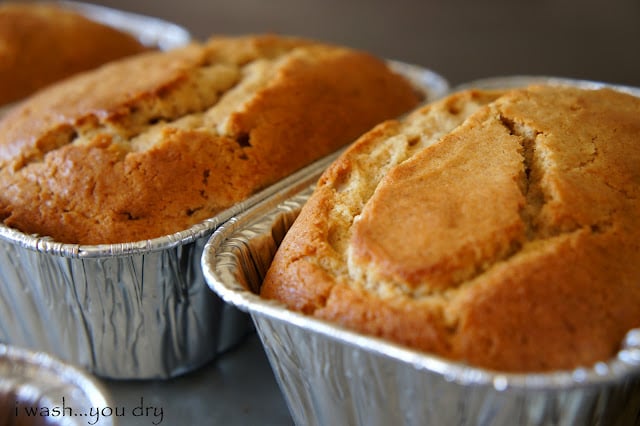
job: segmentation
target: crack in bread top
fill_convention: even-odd
[[[544,371],[588,365],[614,356],[626,331],[640,325],[640,266],[639,227],[640,150],[638,146],[640,99],[610,90],[584,90],[568,87],[537,86],[504,92],[463,91],[412,113],[405,121],[384,123],[362,137],[326,171],[278,250],[261,288],[261,296],[282,301],[290,308],[411,347],[478,366],[505,371]]]
[[[273,36],[215,38],[204,44],[195,44],[168,52],[151,53],[116,62],[56,85],[32,97],[0,122],[0,215],[6,224],[25,232],[52,236],[56,241],[92,244],[133,241],[171,234],[211,217],[310,162],[350,142],[378,122],[399,115],[416,106],[422,97],[408,81],[391,71],[383,61],[365,53],[302,39]]]
[[[510,93],[475,114],[436,143],[422,150],[386,174],[354,223],[350,243],[350,265],[359,272],[354,273],[368,282],[401,283],[402,290],[419,297],[453,288],[473,279],[499,262],[507,261],[535,241],[582,229],[603,231],[612,221],[612,215],[629,203],[626,197],[619,197],[617,191],[638,192],[632,180],[617,178],[638,174],[627,155],[618,150],[601,162],[599,152],[614,150],[612,140],[618,138],[623,145],[631,142],[634,133],[621,134],[621,128],[635,121],[628,110],[626,117],[598,93],[579,93],[568,90],[560,97],[552,90],[540,88],[525,92]],[[614,115],[612,122],[621,124],[619,128],[601,125],[604,114]],[[612,166],[624,166],[616,171]]]

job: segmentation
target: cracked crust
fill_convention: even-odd
[[[77,13],[54,4],[25,4],[7,2],[0,5],[0,104],[16,101],[47,85],[76,73],[96,67],[107,62],[148,50],[135,37],[110,27],[88,19]]]
[[[466,91],[418,110],[401,122],[389,121],[368,132],[328,169],[283,242],[260,290],[263,297],[280,300],[291,308],[367,333],[472,365],[504,371],[543,371],[589,365],[614,356],[626,331],[640,325],[640,232],[638,228],[640,176],[640,99],[608,90],[588,91],[565,87],[536,86],[521,90],[498,92]]]
[[[172,234],[210,217],[303,166],[353,140],[376,123],[401,114],[417,105],[421,97],[405,79],[389,70],[383,61],[361,52],[300,39],[274,36],[221,37],[168,52],[155,52],[112,63],[42,91],[0,121],[0,214],[6,224],[27,233],[47,234],[60,242],[94,244],[136,241]]]

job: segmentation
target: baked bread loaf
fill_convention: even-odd
[[[588,366],[615,356],[627,331],[640,325],[640,99],[610,90],[591,90],[545,85],[510,91],[463,91],[411,113],[406,120],[384,122],[360,138],[322,176],[314,192],[280,246],[261,288],[263,298],[279,300],[291,308],[361,332],[464,363],[501,371],[533,372]]]
[[[6,224],[23,232],[49,236],[59,242],[89,244],[131,242],[172,234],[207,219],[307,164],[351,142],[375,124],[416,107],[422,96],[405,78],[391,71],[385,62],[366,53],[296,38],[272,36],[216,37],[208,42],[166,52],[148,53],[108,64],[39,92],[0,121],[0,216]]]
[[[10,3],[0,3],[0,105],[18,100],[51,83],[69,76],[75,73],[93,68],[110,61],[147,50],[135,37],[105,25],[90,20],[75,12],[54,4],[40,3]]]

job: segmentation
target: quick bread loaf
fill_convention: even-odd
[[[207,219],[298,169],[352,141],[376,123],[397,116],[415,107],[423,96],[405,78],[391,71],[385,62],[366,53],[302,39],[269,35],[213,38],[208,42],[166,52],[147,53],[112,63],[62,82],[36,94],[0,121],[0,215],[5,224],[26,233],[48,236],[59,242],[89,244],[131,242],[172,234]]]
[[[499,371],[532,372],[588,366],[616,355],[626,331],[640,325],[640,99],[607,89],[594,90],[542,85],[505,91],[463,91],[411,113],[405,120],[384,122],[360,138],[323,174],[314,192],[280,246],[261,288],[262,297],[281,301],[290,308],[348,328],[463,363]]]
[[[76,12],[54,3],[18,3],[9,2],[0,4],[0,105],[18,100],[53,82],[122,57],[149,50],[131,35],[89,19]]]

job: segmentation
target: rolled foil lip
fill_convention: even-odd
[[[304,182],[299,182],[302,191],[283,194],[264,200],[242,214],[229,220],[214,232],[203,251],[202,264],[205,280],[211,289],[226,302],[245,312],[292,324],[307,331],[320,334],[350,346],[361,349],[411,365],[417,370],[425,370],[440,375],[447,381],[467,386],[491,387],[498,391],[522,392],[543,391],[609,385],[630,377],[640,377],[640,328],[630,330],[626,335],[616,356],[607,360],[569,370],[514,373],[491,370],[473,366],[415,350],[375,337],[361,334],[344,328],[338,325],[288,309],[280,302],[262,299],[257,293],[262,282],[251,282],[251,275],[257,273],[243,268],[251,267],[237,255],[247,252],[256,244],[260,244],[260,237],[274,235],[276,226],[282,226],[281,218],[288,214],[297,214],[313,191],[315,177],[310,177]],[[519,87],[533,83],[568,84],[591,89],[609,87],[640,97],[640,88],[614,85],[594,81],[535,76],[515,76],[485,79],[454,87],[451,92],[473,88],[491,89]]]
[[[459,91],[471,89],[505,89],[523,87],[532,84],[569,85],[592,90],[607,88],[630,94],[640,98],[640,88],[629,86],[598,81],[539,75],[514,75],[512,76],[506,76],[490,77],[474,80],[454,86],[451,90],[452,93]]]
[[[242,201],[208,219],[196,224],[185,230],[151,239],[121,243],[88,245],[56,242],[52,237],[24,233],[18,230],[7,226],[0,222],[0,238],[21,247],[49,254],[72,258],[92,258],[125,256],[164,250],[187,244],[208,236],[226,220],[241,213],[259,201],[275,194],[284,192],[288,193],[302,187],[298,184],[310,175],[318,176],[318,171],[323,170],[333,162],[344,149],[343,148],[316,161],[256,193]],[[439,98],[448,93],[449,87],[447,80],[435,72],[419,66],[394,60],[388,60],[389,67],[406,78],[425,96],[425,101],[429,102]],[[0,118],[3,110],[0,109]],[[61,2],[74,4],[74,2]]]
[[[128,33],[134,36],[144,45],[148,47],[156,47],[162,50],[167,50],[187,44],[192,40],[191,34],[184,28],[174,23],[157,18],[88,3],[62,0],[54,2],[66,8],[76,11],[90,19]]]
[[[12,396],[23,405],[41,406],[45,408],[61,405],[63,396],[66,400],[65,405],[77,411],[82,411],[91,408],[103,408],[113,406],[105,387],[96,379],[85,371],[64,362],[46,353],[34,351],[0,343],[0,397]],[[67,416],[65,424],[86,424],[87,417],[79,417]],[[100,417],[100,425],[110,426],[114,424],[113,418],[107,417]]]

